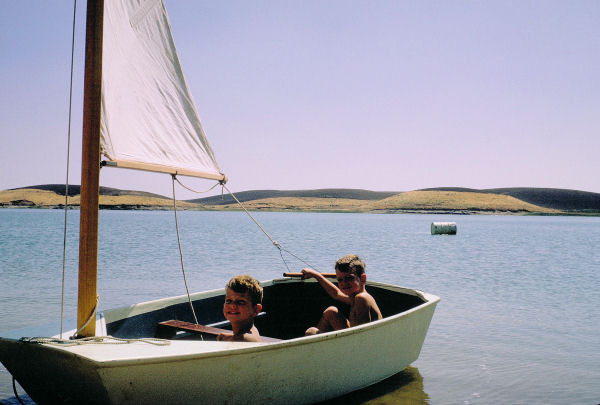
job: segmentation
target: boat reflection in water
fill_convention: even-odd
[[[319,405],[347,404],[351,405],[366,404],[429,404],[430,399],[428,394],[424,391],[423,382],[423,378],[417,368],[410,366],[402,371],[378,383],[368,387],[328,401],[320,402]]]

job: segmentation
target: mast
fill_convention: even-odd
[[[87,5],[84,93],[82,160],[80,218],[79,269],[77,326],[80,330],[94,312],[96,305],[98,234],[99,194],[100,160],[101,95],[102,71],[102,53],[104,0],[88,0]],[[79,333],[79,337],[95,336],[95,314],[93,318]]]

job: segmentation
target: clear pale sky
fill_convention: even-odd
[[[402,191],[441,186],[480,188],[515,187],[550,187],[600,192],[600,1],[355,1],[198,1],[166,0],[175,40],[186,77],[221,169],[230,177],[230,190],[277,189],[358,188],[373,190]],[[72,1],[0,1],[0,28],[0,189],[65,182],[71,41]],[[78,1],[70,175],[70,184],[80,183],[82,89],[85,5]],[[100,185],[171,195],[171,176],[104,168]],[[193,188],[207,188],[211,182],[185,179]],[[178,189],[178,199],[199,197]]]

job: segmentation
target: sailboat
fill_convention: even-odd
[[[212,404],[311,403],[336,397],[373,384],[399,372],[417,359],[439,298],[422,291],[369,281],[366,288],[379,304],[384,319],[342,330],[304,337],[304,331],[318,320],[322,310],[331,303],[315,281],[286,276],[263,282],[264,294],[263,309],[255,323],[264,338],[261,342],[218,342],[211,332],[228,327],[222,313],[225,291],[221,289],[161,299],[110,310],[97,311],[96,281],[99,171],[102,165],[204,178],[224,183],[227,177],[220,170],[204,133],[181,69],[171,34],[168,16],[162,0],[133,0],[115,1],[89,0],[87,7],[86,53],[77,326],[65,335],[77,335],[77,340],[63,340],[57,330],[34,339],[8,333],[0,338],[0,361],[35,402],[42,404],[163,404],[208,403]],[[107,159],[100,164],[100,155]]]

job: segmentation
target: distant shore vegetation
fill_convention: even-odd
[[[256,211],[360,212],[379,213],[421,213],[476,214],[543,215],[600,215],[600,193],[595,193],[573,190],[542,188],[505,188],[481,190],[445,187],[404,192],[385,192],[351,189],[286,190],[255,190],[235,193],[247,210]],[[65,208],[65,186],[55,184],[26,187],[0,191],[0,208]],[[167,197],[145,192],[101,187],[99,204],[101,209],[144,210],[173,210],[173,201]],[[225,211],[242,209],[230,195],[225,195],[177,202],[177,208],[184,210],[212,210]],[[79,208],[80,186],[69,186],[67,204],[73,208]]]

